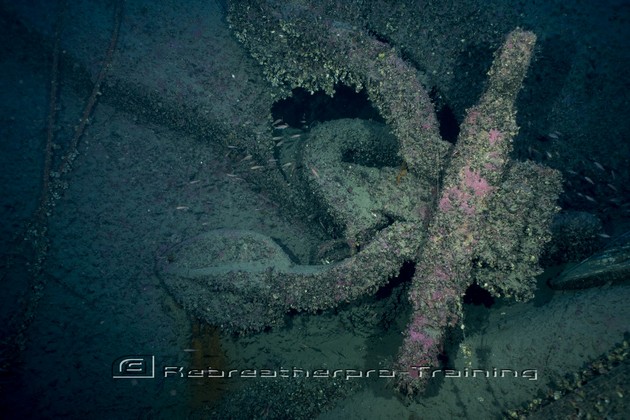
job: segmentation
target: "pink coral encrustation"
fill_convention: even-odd
[[[483,177],[478,173],[469,168],[471,167],[467,166],[463,168],[464,180],[465,185],[469,188],[473,190],[475,196],[479,197],[483,197],[492,192],[493,188],[484,177]]]

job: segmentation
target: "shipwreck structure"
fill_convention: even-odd
[[[461,324],[462,298],[468,286],[475,282],[493,295],[526,300],[533,295],[541,247],[549,240],[548,225],[556,209],[555,202],[562,186],[559,172],[531,162],[517,162],[510,159],[511,144],[517,132],[515,100],[528,69],[536,39],[535,35],[519,28],[507,35],[492,64],[486,88],[478,103],[468,110],[455,145],[441,138],[434,106],[416,68],[403,59],[397,50],[363,29],[319,15],[296,2],[286,3],[242,1],[232,3],[228,18],[237,37],[260,64],[270,83],[286,98],[296,88],[333,95],[339,83],[365,92],[386,123],[348,119],[323,123],[304,134],[298,145],[289,146],[275,137],[273,127],[248,141],[247,149],[258,162],[274,162],[274,167],[262,174],[292,206],[317,214],[317,221],[336,234],[346,251],[317,265],[297,265],[273,239],[251,231],[219,230],[188,240],[159,256],[158,273],[173,295],[195,315],[229,331],[250,332],[281,324],[288,310],[313,311],[329,308],[374,292],[399,272],[403,262],[415,261],[417,270],[408,294],[413,310],[398,357],[399,389],[412,394],[425,386],[421,368],[436,366],[447,329]]]

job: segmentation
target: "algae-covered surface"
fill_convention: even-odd
[[[103,1],[33,2],[0,1],[0,131],[1,234],[0,411],[1,418],[423,418],[500,418],[504,416],[580,416],[622,418],[627,411],[627,335],[630,323],[626,233],[630,225],[630,151],[626,70],[630,56],[627,2],[459,2],[303,1]],[[450,230],[464,239],[442,250],[468,250],[470,275],[456,284],[470,285],[457,300],[458,323],[444,330],[436,365],[421,369],[425,382],[409,395],[395,378],[405,338],[434,345],[433,338],[413,328],[414,296],[423,294],[420,271],[442,260],[423,252],[428,234]],[[490,145],[509,136],[511,150],[501,179],[479,175],[499,167],[498,156],[486,148],[479,167],[465,166],[460,184],[445,175],[469,151],[457,149],[460,128],[473,127],[471,110],[489,86],[487,74],[508,34],[518,28],[536,36],[531,62],[513,107],[519,129],[482,131]],[[491,192],[491,202],[474,216],[485,237],[477,238],[460,185]],[[441,229],[439,214],[456,206],[465,223]],[[573,267],[583,269],[586,280],[559,287]],[[431,290],[430,310],[437,310],[451,290]],[[563,192],[556,198],[543,182],[558,179],[561,172]],[[549,231],[544,216],[560,211]]]

